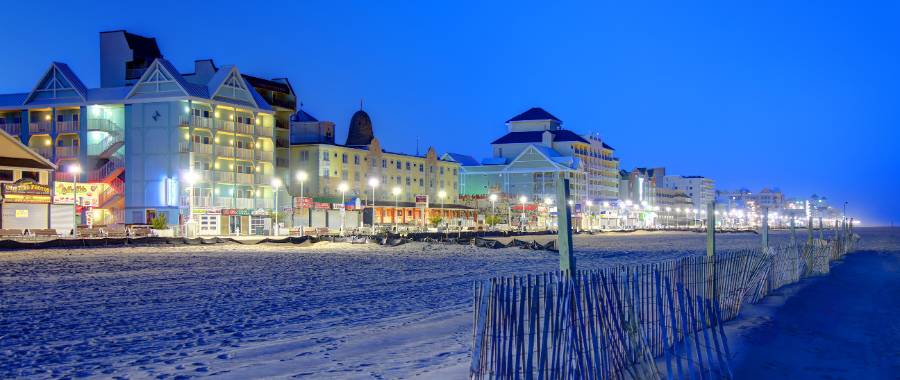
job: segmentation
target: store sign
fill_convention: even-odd
[[[19,203],[39,203],[46,204],[51,203],[51,194],[49,186],[35,183],[32,180],[24,179],[13,183],[3,184],[2,191],[3,197],[6,202]]]
[[[331,208],[336,210],[345,209],[345,207],[343,204],[339,203],[335,203],[330,206],[332,206]]]
[[[327,203],[315,202],[314,204],[314,208],[319,209],[330,209],[331,207],[331,205]]]
[[[23,209],[19,210],[15,210],[15,217],[18,218],[28,218],[29,214],[29,210],[27,209]]]
[[[193,209],[193,214],[206,215],[219,215],[223,212],[222,211],[221,209],[195,209],[197,208]]]
[[[428,208],[429,202],[429,196],[427,195],[416,195],[415,197],[415,201],[416,207],[421,207]]]
[[[314,207],[314,203],[312,198],[308,197],[295,197],[293,198],[294,204],[294,208],[312,208]]]
[[[108,185],[100,183],[78,183],[77,194],[80,204],[88,206],[99,207],[99,199],[100,195]],[[75,195],[73,182],[68,182],[56,181],[54,185],[53,204],[73,204]]]

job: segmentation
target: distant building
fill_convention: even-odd
[[[716,194],[713,180],[702,176],[685,176],[672,175],[664,177],[663,187],[671,189],[684,191],[691,199],[694,208],[704,210],[708,204],[716,199]],[[705,212],[700,213],[705,215]]]

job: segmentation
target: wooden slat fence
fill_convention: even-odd
[[[853,248],[854,238],[848,238],[804,245],[722,252],[713,257],[693,256],[644,264],[623,265],[593,270],[583,270],[570,274],[561,272],[495,278],[474,284],[474,311],[473,351],[470,372],[471,379],[497,378],[504,379],[643,379],[662,378],[656,366],[656,358],[665,358],[666,379],[731,378],[728,345],[721,323],[736,318],[744,304],[758,302],[770,292],[808,276],[827,273],[830,262],[839,259]]]

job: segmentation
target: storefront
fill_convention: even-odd
[[[211,236],[224,235],[238,236],[249,235],[270,235],[272,231],[273,223],[271,211],[264,209],[215,209],[195,208],[193,211],[193,216],[198,225],[197,230],[199,235]]]
[[[51,194],[49,186],[36,183],[30,179],[21,179],[13,183],[6,183],[2,185],[2,215],[0,215],[0,223],[3,229],[46,229],[50,227],[50,216]]]

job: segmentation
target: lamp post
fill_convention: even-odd
[[[492,207],[492,209],[491,214],[494,222],[496,223],[495,204],[498,198],[497,194],[493,193],[491,193],[488,198],[491,203]],[[493,227],[491,226],[489,225],[489,227]]]
[[[445,190],[440,190],[438,193],[438,199],[439,197],[441,203],[440,212],[441,219],[443,219],[444,211],[444,204],[447,194]],[[448,223],[445,222],[444,225],[448,227]]]
[[[303,205],[304,191],[304,184],[308,177],[307,172],[301,170],[297,172],[296,177],[297,180],[300,184],[301,211],[301,215],[305,209]],[[304,223],[300,223],[300,237],[304,236]],[[294,213],[292,209],[292,219]],[[293,224],[293,218],[292,221]]]
[[[591,212],[592,212],[593,202],[592,200],[586,200],[585,204],[586,204],[587,208],[588,222],[588,229],[589,231],[593,230],[593,216]]]
[[[527,201],[527,197],[523,195],[524,196],[520,196],[519,201],[522,208],[522,212],[520,220],[521,226],[523,231],[525,231],[525,205]]]
[[[272,179],[271,184],[273,188],[274,196],[274,202],[273,206],[274,214],[274,225],[273,230],[276,237],[279,233],[278,218],[278,193],[283,181],[276,177]]]
[[[77,163],[72,165],[68,167],[68,172],[73,175],[73,236],[78,236],[77,228],[78,224],[77,217],[78,216],[77,209],[78,198],[77,196],[78,176],[82,171],[81,166]]]
[[[397,215],[397,211],[399,208],[399,195],[400,195],[402,191],[400,187],[395,186],[392,190],[392,194],[394,195],[395,199],[395,208],[393,214],[394,228],[396,232],[398,230]]]
[[[345,213],[346,209],[345,202],[345,194],[349,187],[346,182],[342,182],[338,185],[338,189],[341,193],[342,198],[341,207],[341,219],[340,232],[340,236],[344,236],[345,218]]]
[[[190,169],[184,176],[185,181],[189,186],[189,200],[188,205],[189,207],[187,219],[185,222],[185,235],[191,237],[193,232],[191,228],[193,220],[193,211],[194,191],[194,187],[197,181],[198,176],[196,172]]]
[[[368,184],[372,189],[372,197],[371,201],[372,213],[372,233],[375,234],[375,219],[376,221],[375,214],[375,189],[379,186],[380,182],[377,178],[373,177],[368,180]]]
[[[544,202],[545,206],[547,210],[546,221],[546,226],[547,230],[550,230],[551,226],[550,215],[550,208],[553,203],[553,201],[551,197],[545,197]]]

